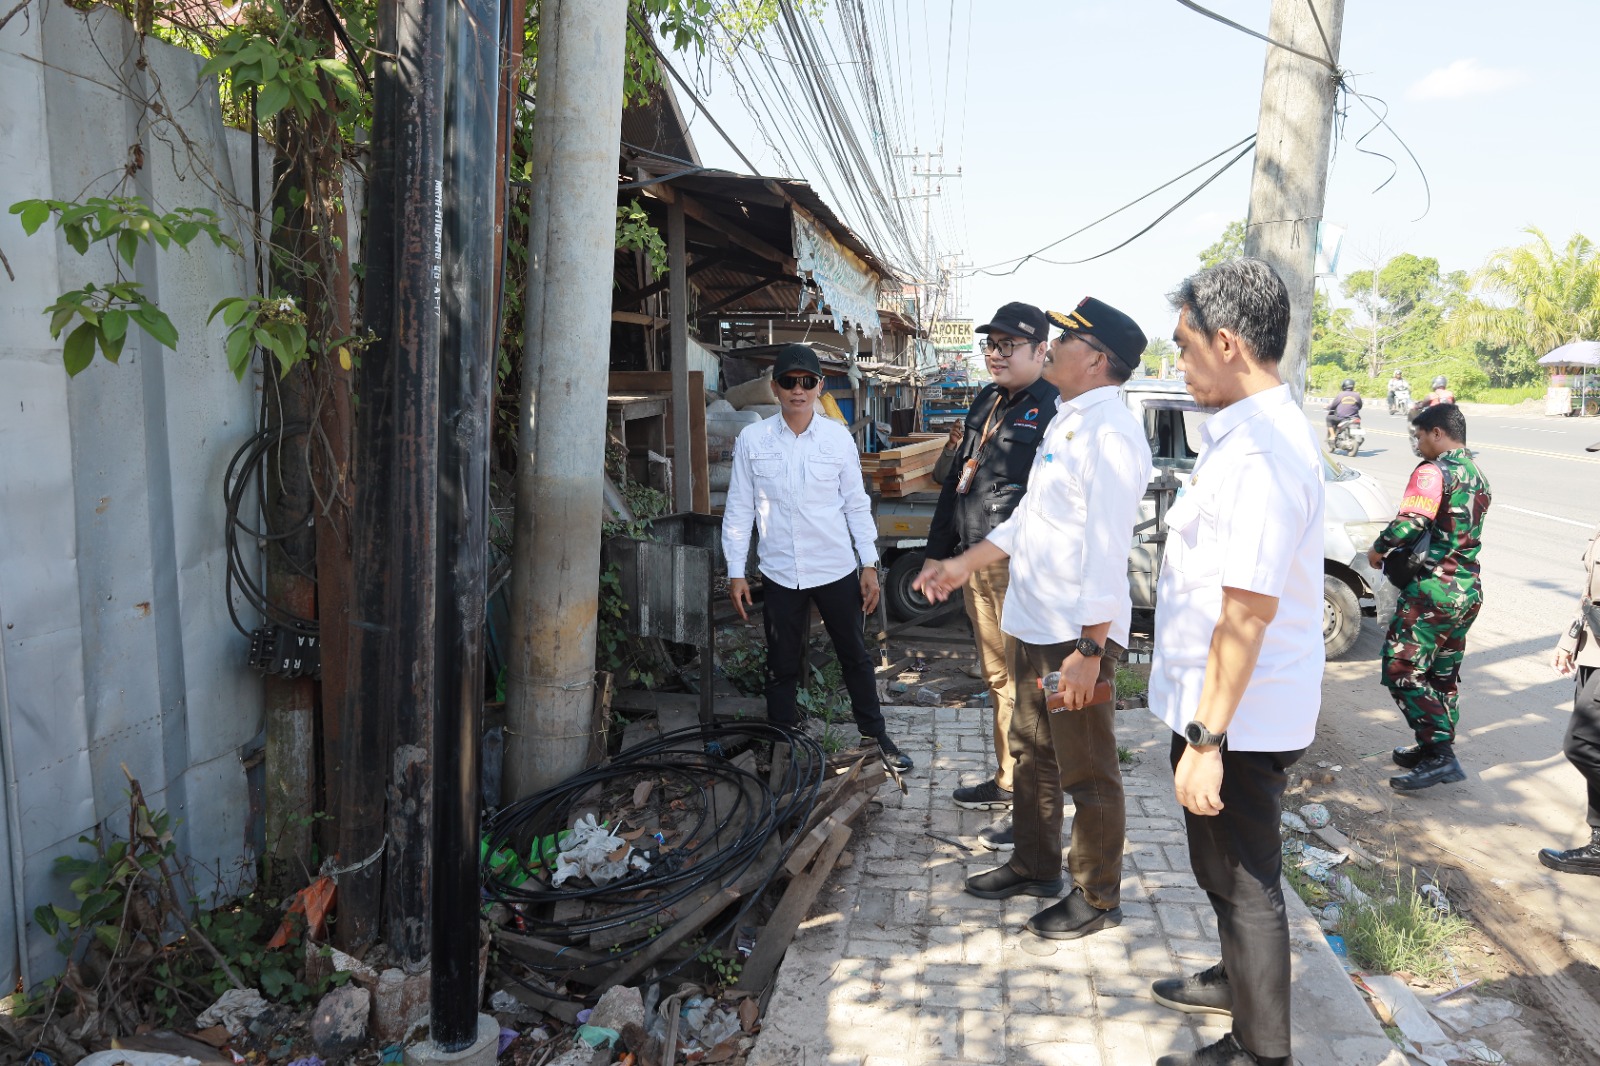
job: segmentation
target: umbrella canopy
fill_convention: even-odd
[[[1576,341],[1558,347],[1537,361],[1540,365],[1551,366],[1566,365],[1571,366],[1600,367],[1600,342],[1590,341]]]

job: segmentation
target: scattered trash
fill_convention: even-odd
[[[498,1049],[497,1054],[503,1055],[509,1047],[520,1035],[517,1030],[505,1027],[501,1027],[499,1033]]]
[[[1318,919],[1321,927],[1325,932],[1331,932],[1339,927],[1343,914],[1341,905],[1337,902],[1328,904],[1319,911]]]
[[[1481,1040],[1472,1039],[1464,1042],[1461,1046],[1470,1053],[1475,1061],[1492,1064],[1501,1064],[1506,1062],[1505,1058],[1499,1053],[1485,1044]]]
[[[1370,897],[1352,882],[1346,874],[1336,873],[1329,882],[1329,887],[1348,903],[1361,904],[1369,902]]]
[[[1342,771],[1343,767],[1339,764],[1336,764],[1331,767],[1332,771],[1336,773]]]
[[[593,1008],[585,1008],[578,1011],[576,1017],[577,1021],[580,1025],[588,1023],[593,1013]]]
[[[404,1053],[404,1048],[402,1043],[395,1043],[384,1048],[381,1052],[381,1063],[386,1064],[399,1063],[403,1061]]]
[[[1318,761],[1316,764],[1317,768],[1326,769],[1330,768],[1330,763],[1327,761]]]
[[[1514,1002],[1494,997],[1479,997],[1469,995],[1443,1003],[1437,996],[1428,1006],[1429,1012],[1438,1020],[1459,1034],[1465,1035],[1472,1031],[1520,1016],[1521,1008]],[[1445,994],[1454,995],[1461,990],[1457,989]],[[1475,980],[1462,987],[1468,987],[1478,982]]]
[[[194,1027],[201,1029],[219,1025],[226,1029],[231,1036],[237,1038],[243,1034],[248,1022],[267,1010],[269,1005],[259,990],[234,988],[225,992],[212,1004],[199,1014]]]
[[[31,1066],[36,1063],[40,1066],[55,1066],[54,1060],[50,1055],[42,1051],[36,1050],[26,1060],[27,1066]]]
[[[319,941],[325,937],[327,916],[331,909],[337,892],[335,877],[324,874],[296,893],[280,925],[266,946],[270,949],[284,947],[295,930],[291,915],[298,913],[304,915],[306,920],[306,935],[309,939]]]
[[[1307,860],[1323,864],[1331,868],[1338,865],[1344,861],[1346,856],[1341,853],[1322,849],[1309,844],[1304,844],[1302,850],[1303,857]]]
[[[577,1031],[577,1038],[592,1048],[598,1048],[603,1046],[609,1048],[614,1046],[620,1038],[620,1033],[616,1030],[608,1028],[590,1025],[581,1025]]]
[[[152,1052],[129,1050],[108,1050],[94,1053],[80,1060],[77,1066],[141,1066],[200,1066],[199,1060],[186,1056]]]
[[[648,860],[608,827],[600,825],[592,812],[580,818],[557,855],[557,864],[551,883],[558,887],[573,876],[583,876],[598,886],[620,879],[631,870],[646,871],[651,867]]]
[[[1394,975],[1368,975],[1363,977],[1363,983],[1383,1005],[1406,1038],[1423,1047],[1450,1043],[1445,1034],[1407,985]]]
[[[1332,877],[1332,871],[1327,865],[1319,862],[1307,860],[1301,862],[1301,869],[1308,878],[1320,884],[1326,885]]]
[[[1290,857],[1298,857],[1303,851],[1305,846],[1304,841],[1296,837],[1291,837],[1284,840],[1282,844],[1282,849],[1285,856]]]
[[[302,1058],[291,1061],[287,1066],[324,1066],[324,1061],[320,1056],[313,1054]]]
[[[1321,828],[1329,824],[1330,818],[1329,812],[1325,805],[1318,803],[1313,803],[1299,807],[1299,814],[1307,826],[1313,829]]]
[[[1442,890],[1432,883],[1425,883],[1419,887],[1418,893],[1431,903],[1435,910],[1443,914],[1451,914],[1452,906]]]
[[[1309,833],[1309,827],[1300,815],[1289,811],[1283,811],[1280,817],[1281,824],[1285,827],[1294,831],[1302,833]]]

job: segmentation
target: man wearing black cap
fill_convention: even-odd
[[[802,343],[780,348],[773,368],[772,387],[781,412],[742,430],[736,440],[723,523],[723,544],[730,580],[730,596],[741,617],[747,620],[746,606],[752,602],[745,575],[752,525],[759,529],[758,562],[766,589],[763,616],[767,646],[767,718],[775,724],[794,725],[798,720],[796,688],[805,665],[811,605],[816,605],[835,649],[862,739],[878,743],[886,763],[900,772],[910,772],[913,762],[888,738],[876,691],[874,668],[865,646],[861,615],[875,610],[880,595],[875,544],[876,530],[854,440],[846,428],[814,411],[822,389],[822,372],[814,350]]]
[[[940,601],[977,569],[1009,556],[1012,579],[1002,615],[1015,702],[1008,743],[1015,761],[1014,853],[1006,865],[967,879],[966,891],[983,898],[1059,895],[1064,886],[1061,871],[1062,790],[1071,794],[1075,806],[1068,862],[1075,886],[1070,894],[1028,920],[1026,929],[1046,939],[1075,939],[1120,922],[1121,861],[1125,836],[1125,803],[1114,730],[1114,695],[1095,696],[1098,682],[1109,686],[1129,636],[1132,608],[1126,561],[1141,503],[1153,470],[1147,436],[1118,393],[1142,358],[1147,338],[1129,317],[1099,300],[1087,297],[1073,312],[1048,315],[1064,331],[1051,346],[1044,375],[1059,391],[1057,411],[1038,448],[1027,494],[1011,517],[965,554],[936,564],[919,579],[924,593]],[[1056,671],[1064,707],[1051,709],[1039,681]]]
[[[1055,413],[1056,387],[1042,378],[1048,326],[1044,311],[1024,302],[1007,303],[975,332],[987,335],[983,346],[992,381],[971,402],[959,444],[940,458],[941,467],[948,466],[927,538],[925,575],[935,563],[976,545],[1011,515],[1025,491],[1039,441]],[[1010,573],[1009,562],[1004,558],[972,573],[964,585],[964,607],[972,626],[980,668],[988,686],[993,713],[995,751],[999,767],[992,779],[955,789],[953,799],[961,807],[978,810],[1010,810],[1012,803],[1014,761],[1007,746],[1013,699],[1000,620]],[[980,832],[980,841],[990,849],[1010,850],[1013,839],[1008,820]]]

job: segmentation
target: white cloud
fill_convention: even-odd
[[[1519,84],[1526,80],[1525,72],[1514,68],[1484,68],[1476,57],[1457,60],[1444,67],[1433,70],[1407,89],[1407,97],[1412,100],[1434,100],[1455,99],[1488,94]]]

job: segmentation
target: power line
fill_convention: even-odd
[[[1000,261],[974,270],[963,277],[985,274],[992,276],[1007,276],[1014,273],[1030,260],[1038,259],[1052,265],[1073,265],[1103,256],[1117,250],[1146,233],[1206,187],[1230,167],[1253,149],[1256,135],[1252,133],[1191,168],[1080,228],[1024,256]],[[1042,259],[1042,254],[1129,209],[1189,176],[1236,149],[1243,149],[1148,226],[1117,246],[1083,260],[1057,261]],[[995,268],[1013,263],[1010,269],[997,272]]]
[[[1337,76],[1341,74],[1339,67],[1327,59],[1300,50],[1240,24],[1191,0],[1175,0],[1179,4],[1215,21],[1298,56],[1305,58],[1327,68]],[[1328,42],[1324,34],[1325,47]]]

